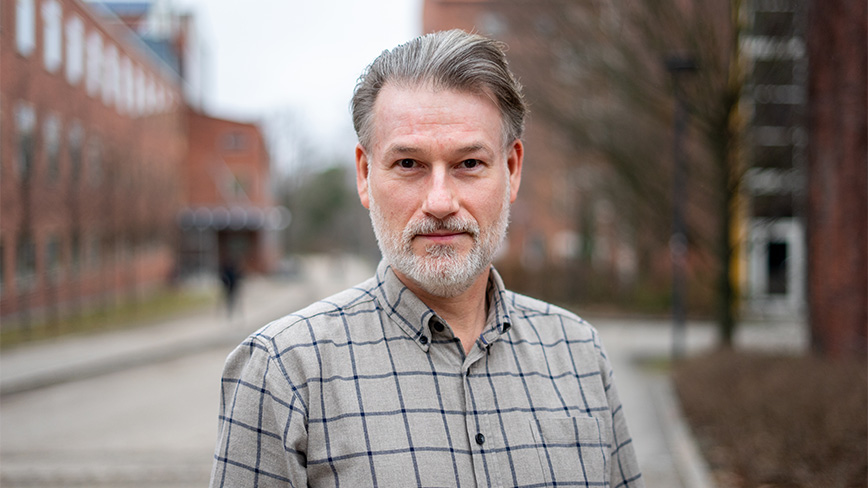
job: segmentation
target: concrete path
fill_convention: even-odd
[[[211,308],[146,327],[64,339],[21,347],[0,354],[0,408],[18,394],[128,369],[170,361],[234,345],[254,330],[268,322],[318,299],[362,281],[373,273],[373,268],[351,259],[337,260],[316,259],[304,261],[302,276],[296,279],[282,278],[255,279],[245,282],[239,315],[228,321],[223,308]],[[665,370],[654,366],[667,358],[671,350],[671,326],[664,321],[622,320],[602,318],[588,318],[600,332],[615,370],[616,380],[648,487],[700,488],[713,486],[704,463],[684,422]],[[790,323],[764,323],[744,325],[736,339],[740,346],[803,350],[806,343],[803,325]],[[711,324],[690,323],[687,332],[687,350],[693,354],[713,347],[715,334]],[[0,466],[0,474],[20,473],[24,467],[7,458]],[[6,445],[0,432],[0,445],[7,453],[15,451],[15,446]],[[164,483],[138,486],[169,486]]]

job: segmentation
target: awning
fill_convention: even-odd
[[[234,206],[228,207],[224,206],[210,207],[201,206],[199,207],[185,207],[178,212],[177,219],[179,227],[183,230],[282,230],[289,226],[291,219],[291,214],[285,206],[264,207],[242,206]]]

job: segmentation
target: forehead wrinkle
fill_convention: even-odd
[[[447,105],[430,95],[438,95],[441,90],[433,90],[429,87],[415,87],[408,89],[393,85],[386,85],[375,102],[373,118],[373,136],[371,143],[373,152],[389,157],[396,153],[413,155],[446,150],[445,155],[452,157],[457,154],[464,154],[480,151],[495,157],[499,151],[502,139],[502,121],[498,120],[497,134],[488,134],[492,129],[487,121],[466,110],[454,110],[456,106],[461,107],[466,99]],[[460,95],[473,97],[469,104],[482,104],[483,112],[495,107],[490,100],[475,93],[445,90],[451,96]],[[488,136],[495,136],[497,140],[488,141]]]

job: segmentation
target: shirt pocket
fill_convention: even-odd
[[[569,418],[543,418],[531,420],[531,427],[543,473],[547,486],[568,485],[578,483],[587,486],[608,486],[609,445],[601,434],[600,423],[595,417],[573,417]]]

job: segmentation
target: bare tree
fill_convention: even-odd
[[[549,126],[566,134],[578,161],[594,160],[608,173],[620,214],[631,222],[637,235],[651,235],[658,245],[665,245],[670,223],[672,153],[673,81],[666,71],[665,60],[672,55],[690,56],[699,69],[680,83],[691,122],[687,145],[689,165],[688,232],[693,257],[716,273],[717,319],[722,344],[731,345],[736,321],[738,291],[732,276],[732,260],[742,237],[734,234],[745,167],[743,153],[746,116],[739,103],[745,82],[745,59],[738,39],[744,27],[742,1],[691,0],[593,1],[542,0],[535,2],[503,1],[500,12],[509,20],[509,36],[516,36],[510,56],[525,86],[536,117],[549,121]]]

